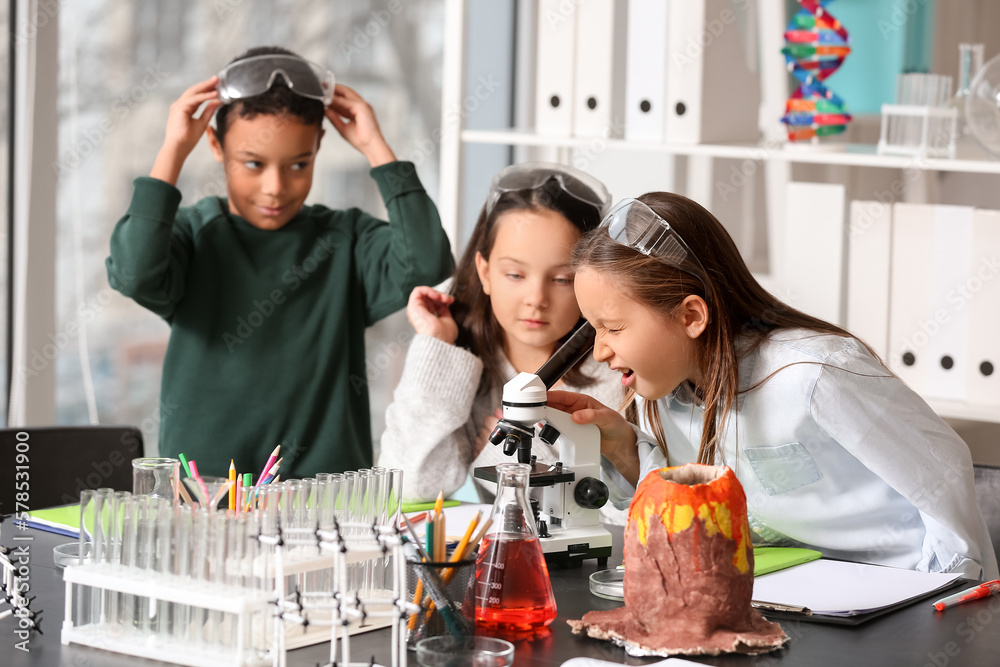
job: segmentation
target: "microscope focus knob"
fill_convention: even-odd
[[[599,509],[605,505],[609,499],[609,491],[607,485],[599,479],[591,477],[583,477],[577,484],[574,490],[574,499],[579,506],[585,509]]]

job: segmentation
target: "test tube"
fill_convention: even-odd
[[[112,532],[114,523],[112,519],[114,492],[111,488],[99,488],[95,493],[93,501],[94,510],[93,533],[93,565],[97,568],[105,568],[110,563],[111,546],[113,542]],[[110,592],[103,589],[94,589],[92,597],[92,614],[93,622],[105,629],[108,624],[108,607]]]
[[[202,589],[207,581],[206,572],[209,553],[208,546],[209,542],[208,531],[208,509],[202,506],[192,508],[192,520],[189,547],[191,554],[189,565],[189,576],[191,583]],[[186,625],[187,633],[186,639],[188,644],[197,648],[203,647],[205,640],[205,608],[193,606],[189,607],[188,621]]]
[[[189,581],[190,573],[191,546],[190,542],[192,526],[192,509],[190,505],[174,505],[173,510],[173,534],[174,556],[171,566],[171,574],[182,587]],[[186,628],[189,614],[188,605],[174,604],[171,619],[171,635],[176,642],[182,642],[185,638],[187,632]]]
[[[150,561],[155,550],[152,545],[155,541],[154,504],[149,495],[133,496],[135,503],[135,535],[134,540],[135,548],[133,561],[137,576],[142,577],[148,576]],[[133,627],[144,636],[148,635],[149,627],[149,597],[139,595],[135,597]]]
[[[315,488],[315,480],[310,478],[305,478],[300,480],[301,486],[301,490],[299,495],[300,501],[298,506],[296,507],[298,527],[314,529],[316,525],[316,519],[313,512],[314,504],[313,495]]]
[[[160,497],[155,499],[156,527],[154,574],[155,579],[161,583],[166,583],[170,580],[172,552],[172,521],[173,517],[172,506],[172,498]],[[164,637],[171,635],[170,621],[173,615],[172,603],[158,599],[156,615],[153,621],[153,631]]]
[[[228,527],[225,513],[217,510],[210,510],[208,515],[209,529],[209,560],[210,586],[221,593],[225,585],[226,532]],[[210,628],[208,632],[210,644],[216,648],[227,645],[228,638],[225,632],[223,612],[216,610],[210,610]]]
[[[352,521],[354,490],[357,483],[358,474],[354,470],[343,473],[341,489],[340,493],[338,497],[336,514],[338,522],[343,523]]]
[[[394,468],[390,470],[390,476],[389,515],[391,519],[390,524],[398,526],[401,520],[401,516],[403,484],[403,469]]]
[[[283,530],[293,531],[301,526],[297,523],[298,515],[297,508],[300,503],[300,495],[302,491],[302,484],[300,480],[288,480],[282,483],[283,490],[282,497],[281,526]]]
[[[120,519],[119,562],[118,567],[122,576],[130,578],[134,577],[135,531],[135,515],[136,499],[124,491],[121,503]],[[121,634],[129,634],[133,629],[133,624],[135,596],[127,593],[120,593],[118,597],[118,604],[116,620],[117,631]]]
[[[80,518],[79,557],[78,564],[82,566],[84,562],[84,555],[87,549],[93,549],[92,533],[89,527],[93,525],[95,491],[90,489],[83,489],[80,495]],[[91,624],[93,620],[91,615],[93,590],[88,586],[74,584],[74,598],[76,602],[76,626],[83,626]]]
[[[123,536],[123,517],[127,512],[126,505],[131,503],[131,492],[125,491],[114,492],[112,505],[110,530],[111,532],[109,562],[111,568],[117,572],[121,571],[123,564],[122,558]],[[113,591],[109,591],[107,596],[108,618],[114,633],[120,634],[122,629],[121,608],[126,594]]]
[[[380,526],[386,524],[388,518],[387,513],[390,478],[388,470],[383,467],[373,467],[371,484],[372,488],[371,496],[372,518],[372,524]],[[379,597],[383,596],[385,568],[388,561],[384,555],[370,562],[370,587],[374,596]]]

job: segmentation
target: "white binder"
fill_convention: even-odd
[[[836,324],[842,324],[841,307],[843,295],[842,281],[843,275],[844,185],[837,184],[790,182],[787,189],[784,273],[779,279],[787,294],[777,295],[795,307],[811,315]]]
[[[730,0],[683,0],[671,2],[669,8],[666,138],[668,143],[699,143],[755,141],[759,138],[758,111],[760,104],[759,75],[748,66],[750,59],[740,26],[755,25],[749,13],[756,11],[755,3],[735,3]]]
[[[625,138],[629,140],[657,143],[662,143],[665,138],[665,125],[668,28],[668,12],[670,0],[630,0],[628,11],[628,21],[626,57]]]
[[[535,128],[537,134],[551,136],[571,136],[573,128],[573,87],[575,75],[574,63],[576,39],[576,10],[572,4],[568,7],[564,0],[538,0],[537,30]]]
[[[972,267],[973,207],[936,205],[934,209],[932,256],[929,266],[931,286],[928,295],[927,311],[939,323],[939,330],[929,338],[927,345],[927,384],[924,394],[929,397],[960,401],[965,400],[968,363],[967,352],[969,333],[969,310],[962,301],[956,286],[968,280]]]
[[[940,330],[940,322],[929,305],[931,286],[930,270],[933,254],[934,205],[897,203],[893,205],[892,222],[892,244],[889,343],[888,364],[909,387],[922,395],[926,395],[929,361],[928,343]]]
[[[892,208],[877,201],[862,201],[856,200],[851,203],[848,236],[847,329],[870,345],[883,360],[887,360],[889,331],[890,275]]]
[[[583,137],[622,137],[625,122],[624,113],[625,78],[625,40],[627,28],[627,5],[625,0],[590,0],[574,4],[577,24],[573,117],[573,135]]]
[[[1000,211],[990,210],[976,210],[974,216],[971,262],[972,270],[964,283],[965,291],[963,295],[969,311],[968,365],[966,372],[966,402],[1000,408]]]

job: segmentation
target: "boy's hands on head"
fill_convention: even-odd
[[[601,431],[601,453],[634,487],[637,483],[640,470],[640,463],[636,447],[637,437],[632,427],[621,414],[587,395],[564,391],[550,390],[547,395],[547,405],[561,411],[571,414],[573,421],[579,424],[595,424]]]
[[[216,88],[218,77],[214,76],[209,79],[196,84],[187,89],[170,107],[164,141],[149,176],[175,185],[184,162],[204,133],[214,113],[222,104],[218,99],[218,92]],[[204,108],[199,116],[194,115],[204,103]]]
[[[449,344],[454,344],[458,336],[458,327],[449,310],[449,305],[454,302],[454,297],[427,286],[418,286],[411,291],[406,310],[407,317],[417,334],[430,336]]]
[[[373,168],[396,160],[395,156],[384,139],[372,108],[355,90],[337,83],[334,90],[334,98],[325,111],[326,116],[343,138],[366,157]]]

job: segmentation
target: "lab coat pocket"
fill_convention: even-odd
[[[783,445],[764,447],[745,448],[744,452],[757,477],[766,493],[771,496],[789,492],[819,480],[822,476],[813,458],[800,442],[791,442]]]

